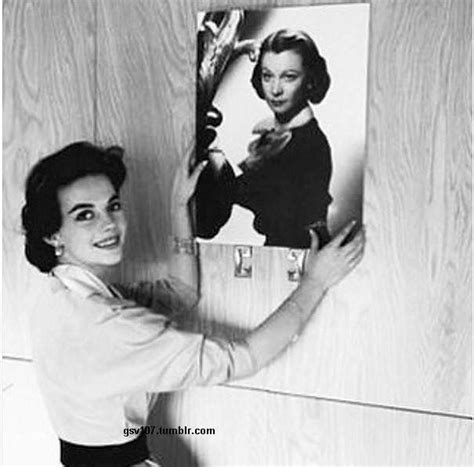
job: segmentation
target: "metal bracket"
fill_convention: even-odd
[[[234,247],[234,276],[242,278],[252,278],[252,265],[251,261],[252,255],[252,246],[247,246],[238,245]]]
[[[300,280],[303,273],[305,253],[305,251],[300,250],[290,249],[287,258],[289,262],[288,271],[287,269],[288,280],[292,282],[297,282]]]

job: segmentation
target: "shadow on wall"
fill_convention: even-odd
[[[203,465],[193,451],[191,443],[180,435],[170,434],[171,435],[148,436],[148,445],[151,453],[160,464],[164,466],[199,467]],[[184,313],[183,315],[176,316],[175,320],[179,328],[186,331],[200,333],[230,340],[238,340],[247,335],[250,329],[242,326],[233,325],[197,314]],[[147,425],[166,428],[177,428],[177,420],[183,418],[181,399],[182,392],[172,392],[152,395],[158,398],[148,417]],[[144,306],[150,306],[146,302],[147,298],[143,296],[133,296],[134,299]],[[153,285],[144,283],[144,289],[151,292]],[[154,296],[153,292],[149,296]]]
[[[202,465],[185,440],[178,435],[165,435],[161,436],[148,436],[148,445],[151,453],[161,466],[199,467]],[[179,398],[179,393],[163,393],[159,395],[158,400],[150,414],[148,424],[160,427],[176,428],[171,415],[172,408],[177,406],[176,399]]]
[[[204,465],[193,451],[189,441],[179,435],[172,434],[160,436],[148,436],[148,445],[151,453],[160,464],[164,466],[197,467],[201,467]],[[181,407],[181,392],[159,393],[157,401],[149,415],[148,421],[148,425],[153,426],[167,428],[178,428],[176,421],[178,418],[183,419],[183,413],[180,414]],[[237,339],[242,338],[248,333],[249,329],[216,321],[211,319],[203,319],[198,321],[185,317],[184,320],[180,321],[180,327],[184,330],[203,333],[218,337],[230,339]]]
[[[331,235],[333,236],[345,225],[353,218],[362,224],[363,222],[363,189],[365,157],[365,150],[362,148],[350,158],[352,162],[350,167],[345,169],[344,176],[337,181],[338,189],[336,193],[331,192],[334,199],[329,208],[329,212],[328,216]]]

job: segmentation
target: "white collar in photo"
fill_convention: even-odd
[[[259,122],[255,126],[252,131],[253,133],[258,134],[262,134],[271,131],[275,130],[281,132],[302,126],[309,122],[312,119],[314,119],[314,114],[312,108],[308,105],[307,105],[287,123],[283,124],[278,123],[275,117],[270,117]]]

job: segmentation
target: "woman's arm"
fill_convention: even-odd
[[[364,235],[361,231],[349,244],[342,246],[343,241],[354,224],[350,224],[332,241],[318,252],[317,237],[312,233],[312,245],[307,257],[305,273],[298,287],[284,303],[257,328],[249,332],[246,339],[233,341],[175,329],[162,314],[150,313],[148,309],[131,302],[97,296],[91,303],[107,319],[102,319],[84,335],[96,349],[96,357],[85,364],[79,359],[68,369],[70,390],[81,391],[81,396],[116,395],[144,389],[157,392],[178,390],[197,385],[217,384],[252,375],[265,366],[280,354],[302,330],[329,287],[335,284],[357,265],[363,255]],[[88,385],[83,387],[77,384],[77,375],[85,372]],[[111,339],[117,344],[110,349]],[[80,367],[82,372],[76,370]]]
[[[190,148],[178,167],[174,180],[170,205],[171,209],[171,244],[170,275],[174,276],[197,291],[198,285],[198,267],[196,246],[195,246],[189,208],[189,202],[195,190],[198,178],[208,161],[203,162],[196,167],[191,174],[189,168],[193,150],[194,149]]]
[[[344,240],[356,222],[351,222],[328,244],[318,252],[318,244],[317,235],[311,231],[311,245],[306,262],[305,273],[299,285],[277,310],[247,336],[246,340],[255,361],[256,368],[251,369],[252,374],[265,366],[282,352],[301,332],[329,288],[334,285],[347,275],[361,261],[365,242],[365,235],[362,229],[349,244],[342,246]],[[235,378],[248,376],[248,374],[234,374]]]

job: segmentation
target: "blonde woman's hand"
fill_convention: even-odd
[[[341,245],[354,226],[356,222],[349,222],[336,237],[323,248],[318,251],[318,240],[317,235],[314,231],[310,230],[311,240],[311,246],[306,256],[304,272],[302,283],[311,283],[320,287],[325,290],[336,284],[344,278],[351,270],[355,268],[362,258],[365,244],[365,234],[363,228],[358,232],[351,241],[344,245]]]
[[[189,169],[191,160],[194,158],[194,147],[193,145],[187,148],[186,154],[180,162],[174,178],[172,190],[172,197],[171,202],[173,207],[186,207],[194,194],[199,177],[208,162],[209,161],[204,161],[197,165],[191,173]]]

